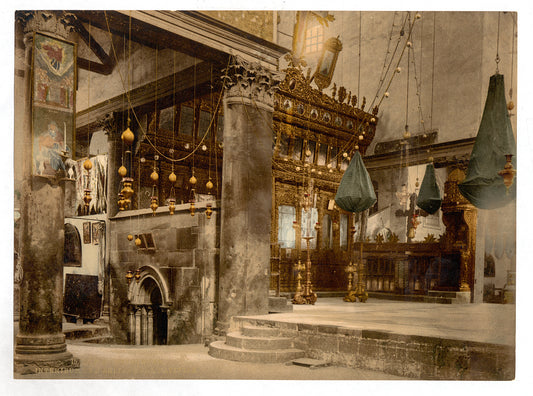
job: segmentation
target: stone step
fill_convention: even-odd
[[[272,327],[255,326],[250,324],[244,324],[241,329],[242,336],[253,337],[266,337],[264,338],[273,337],[277,337],[280,335],[280,331],[278,328]]]
[[[294,348],[288,349],[253,350],[248,350],[228,345],[222,341],[215,341],[209,345],[209,355],[213,357],[227,360],[251,363],[283,363],[303,357],[305,354],[303,350],[295,349]]]
[[[67,324],[63,324],[63,332],[67,340],[82,340],[94,338],[105,337],[110,337],[110,332],[107,326],[89,325],[83,325],[79,326],[74,324],[65,323]]]
[[[290,338],[282,337],[264,337],[246,336],[237,332],[226,334],[226,344],[238,348],[254,350],[290,349],[292,346],[292,341]]]

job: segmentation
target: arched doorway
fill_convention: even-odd
[[[153,275],[149,269],[145,269],[141,274],[139,282],[132,282],[132,298],[130,298],[130,343],[136,345],[167,345],[168,317],[167,312],[168,308],[165,290],[162,290],[160,283],[155,279],[158,277]]]

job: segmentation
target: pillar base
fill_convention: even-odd
[[[80,367],[80,361],[67,351],[64,334],[57,334],[53,335],[42,335],[38,336],[18,335],[17,334],[14,359],[14,372],[21,374],[32,374],[45,372],[56,373],[73,370]]]

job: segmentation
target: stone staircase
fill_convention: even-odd
[[[209,355],[218,358],[228,360],[252,363],[282,363],[303,357],[305,355],[304,351],[294,348],[293,341],[291,338],[280,336],[280,332],[279,328],[254,326],[249,324],[243,324],[239,331],[230,332],[226,336],[226,340],[212,342],[209,346]]]
[[[65,334],[66,342],[106,343],[107,344],[113,343],[113,337],[110,332],[108,326],[91,324],[80,325],[68,323],[63,323],[63,333]]]

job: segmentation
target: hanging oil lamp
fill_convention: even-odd
[[[134,276],[132,271],[130,270],[128,270],[125,276],[128,286],[129,285]]]
[[[118,195],[118,202],[117,200],[119,210],[122,211],[124,211],[126,207],[126,201],[122,192],[119,192]]]
[[[151,196],[151,202],[150,207],[152,210],[153,212],[152,214],[154,217],[158,208],[158,197],[156,196]]]
[[[141,277],[141,273],[140,269],[136,269],[134,277],[137,283],[139,282]]]
[[[129,177],[125,177],[124,179],[123,177],[123,187],[121,191],[124,197],[125,203],[125,208],[128,208],[131,202],[131,198],[133,195],[134,191],[132,187],[133,183],[133,179]]]
[[[176,200],[174,196],[174,183],[176,182],[177,178],[173,170],[169,176],[169,180],[171,184],[170,196],[168,200],[169,204],[169,212],[172,216],[175,212],[175,206]]]
[[[128,117],[127,124],[128,122],[127,128],[128,129],[124,130],[121,136],[122,141],[129,146],[130,145],[132,144],[135,138],[135,137],[129,126],[131,121]]]
[[[89,206],[92,199],[90,186],[90,171],[92,168],[92,163],[90,159],[86,159],[83,164],[83,168],[87,171],[87,181],[86,185],[87,185],[86,189],[84,189],[84,194],[83,198],[85,211],[88,215]]]
[[[140,239],[138,235],[135,240],[135,245],[138,247],[140,247],[142,243],[141,239]]]
[[[132,241],[133,239],[133,235],[132,234],[128,234],[127,239],[129,240],[127,241]]]
[[[212,205],[209,203],[207,203],[206,206],[206,218],[209,219],[210,219],[213,211],[212,210]]]
[[[190,199],[190,210],[189,208],[190,212],[190,215],[193,216],[195,215],[195,209],[196,211],[195,205],[195,201],[194,199]]]
[[[504,165],[504,169],[498,172],[499,175],[502,176],[504,184],[506,187],[506,191],[507,195],[509,193],[509,189],[513,183],[513,180],[515,176],[516,172],[516,171],[513,167],[511,162],[512,158],[512,154],[507,154],[509,155],[505,155],[506,159],[506,164]]]

